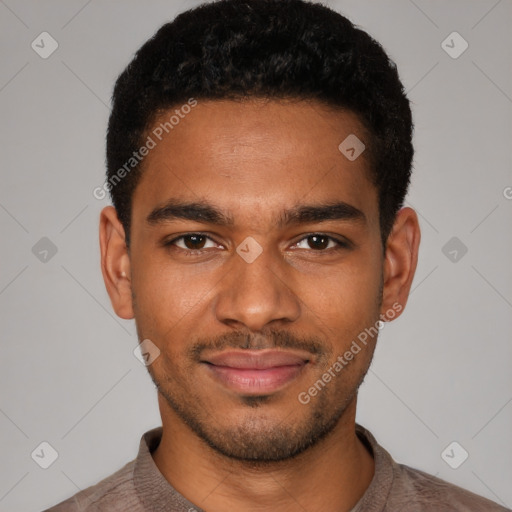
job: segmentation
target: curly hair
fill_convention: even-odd
[[[378,193],[381,236],[384,248],[397,212],[402,206],[409,185],[413,158],[411,109],[395,65],[379,43],[340,14],[321,4],[298,0],[221,0],[204,4],[180,14],[171,22],[165,24],[139,49],[130,63],[117,79],[112,98],[113,105],[109,120],[106,147],[108,188],[119,219],[125,229],[126,243],[129,247],[132,197],[144,167],[139,163],[119,181],[112,178],[143,144],[146,135],[157,115],[191,99],[240,99],[254,97],[277,99],[315,100],[334,108],[343,108],[356,114],[368,132],[371,160],[369,176]]]

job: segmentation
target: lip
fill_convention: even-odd
[[[270,349],[268,350],[257,350],[229,351],[223,352],[204,358],[203,362],[207,362],[217,366],[244,369],[262,370],[276,367],[296,365],[306,363],[311,359],[311,355],[305,352],[300,351],[286,351]]]
[[[305,352],[300,352],[269,350],[246,350],[242,351],[229,351],[210,356],[201,361],[211,376],[227,388],[237,392],[251,395],[266,394],[277,391],[298,377],[309,362],[312,356]]]

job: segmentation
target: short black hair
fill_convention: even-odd
[[[117,79],[114,89],[107,136],[107,185],[119,219],[125,229],[126,243],[129,248],[132,198],[143,168],[134,155],[143,145],[148,132],[158,115],[169,109],[194,100],[244,99],[254,97],[277,99],[315,100],[332,107],[348,110],[356,114],[368,133],[371,162],[370,177],[378,192],[381,237],[384,247],[397,213],[402,206],[409,185],[413,158],[411,109],[395,65],[378,42],[343,16],[322,4],[300,0],[219,0],[203,4],[180,14],[171,22],[165,24],[139,49],[130,63]]]

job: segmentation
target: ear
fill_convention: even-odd
[[[383,269],[383,295],[381,309],[381,318],[385,321],[386,312],[393,310],[394,314],[388,321],[399,316],[405,307],[416,270],[420,240],[420,229],[416,212],[408,207],[404,207],[397,213],[393,227],[386,243],[386,250]]]
[[[102,210],[100,215],[99,236],[101,255],[101,268],[105,285],[111,301],[113,308],[118,316],[124,319],[130,319],[134,318],[132,299],[130,258],[126,245],[124,228],[118,219],[116,211],[113,206],[107,206]]]

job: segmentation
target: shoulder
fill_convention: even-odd
[[[356,423],[356,432],[360,439],[373,454],[375,462],[375,474],[370,486],[356,507],[352,512],[480,512],[512,512],[512,510],[446,481],[404,464],[397,463],[392,457],[376,440],[370,431]]]
[[[132,460],[113,474],[93,485],[79,492],[73,496],[42,512],[104,512],[102,511],[117,512],[134,511],[143,510],[136,492],[133,481],[133,472],[136,460]]]
[[[510,510],[496,503],[462,488],[424,472],[402,464],[395,463],[393,470],[394,476],[386,510],[402,510],[402,508],[393,508],[400,506],[409,512],[423,511],[442,512],[505,512]]]

